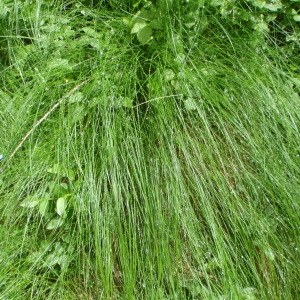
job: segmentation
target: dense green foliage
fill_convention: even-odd
[[[22,1],[0,0],[0,170],[0,299],[296,299],[299,294],[300,176],[300,62],[299,47],[300,1],[227,0],[83,1]]]

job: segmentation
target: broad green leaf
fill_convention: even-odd
[[[43,255],[43,252],[41,251],[35,251],[37,252],[32,252],[26,257],[26,261],[30,263],[34,263],[40,260]]]
[[[63,25],[68,24],[70,23],[70,18],[68,18],[60,16],[61,17],[59,17],[57,22],[61,24],[65,24]]]
[[[68,103],[77,103],[82,101],[84,97],[82,92],[77,92],[75,93],[70,96],[68,101],[70,102]]]
[[[294,77],[290,80],[294,83],[293,84],[297,85],[295,86],[300,88],[300,76],[298,77]],[[294,67],[289,67],[294,71],[298,70],[297,66],[292,66]]]
[[[97,37],[95,36],[99,35],[99,33],[95,31],[95,30],[90,27],[85,27],[80,30],[83,30],[88,36],[93,37]]]
[[[132,99],[128,97],[124,97],[123,100],[123,106],[128,108],[132,108],[133,104],[132,103]]]
[[[39,206],[39,213],[43,216],[45,216],[48,210],[48,207],[50,198],[44,198],[44,199],[40,201]]]
[[[256,290],[256,289],[252,287],[249,287],[241,289],[241,293],[244,300],[255,300],[257,299],[255,295],[257,291]]]
[[[57,164],[54,164],[53,167],[47,169],[47,172],[53,174],[59,175],[63,177],[67,177],[69,180],[73,181],[75,178],[75,174],[73,170],[71,169],[66,169],[62,167]],[[78,95],[77,101],[81,101],[81,97],[83,97],[82,95]],[[76,101],[76,98],[72,100]]]
[[[139,22],[142,20],[145,21],[150,21],[152,18],[152,14],[149,10],[143,9],[137,13],[134,17],[134,21],[135,20]]]
[[[40,201],[36,196],[30,196],[26,198],[21,202],[20,206],[27,208],[32,208],[38,205]]]
[[[182,85],[180,81],[175,79],[176,80],[171,80],[171,85],[174,87],[175,91],[180,92],[182,91]],[[177,96],[182,99],[182,94],[180,95]]]
[[[264,252],[267,258],[272,261],[275,260],[275,256],[272,250],[270,249],[265,249],[265,251]]]
[[[87,112],[84,105],[80,104],[76,105],[74,105],[69,107],[69,112],[68,112],[70,116],[70,124],[73,124],[79,121],[80,122],[86,116]],[[67,177],[70,179],[68,175],[68,170],[66,170],[61,174],[63,177]]]
[[[189,28],[191,28],[197,24],[199,20],[198,20],[199,18],[197,13],[196,12],[192,12],[188,14],[187,14],[184,19],[184,25]]]
[[[128,26],[132,25],[131,24],[131,19],[127,18],[123,18],[123,23]]]
[[[70,193],[70,190],[68,184],[64,183],[59,183],[61,184],[57,184],[53,185],[53,188],[51,192],[52,192],[53,197],[54,197],[58,198],[63,197]]]
[[[55,174],[59,174],[60,172],[60,168],[58,164],[54,164],[52,168],[48,168],[47,171],[49,173]]]
[[[57,264],[59,264],[60,258],[63,254],[65,251],[65,250],[61,245],[59,242],[55,244],[55,248],[53,252],[51,254],[47,255],[47,257],[44,262],[47,267],[51,267]]]
[[[213,6],[219,6],[224,4],[224,0],[211,0],[211,1],[210,5]]]
[[[12,10],[10,9],[1,1],[0,4],[0,18],[4,18],[7,14],[8,13]]]
[[[62,198],[57,199],[56,206],[56,211],[59,216],[62,216],[65,212],[67,203],[66,202],[65,198],[61,197]]]
[[[102,45],[100,40],[98,39],[100,38],[90,38],[89,41],[89,45],[97,50],[101,51],[100,50],[102,49]]]
[[[171,81],[175,76],[175,75],[174,71],[170,69],[166,69],[164,72],[164,77],[166,81]]]
[[[215,69],[207,67],[204,67],[200,69],[201,73],[205,76],[214,76],[218,74],[218,73]]]
[[[152,38],[152,29],[148,26],[143,27],[141,30],[138,31],[137,36],[138,39],[140,43],[144,45],[148,43]]]
[[[61,238],[62,240],[62,241],[69,244],[71,242],[72,238],[70,235],[71,234],[64,234],[64,236],[63,234]]]
[[[265,18],[265,19],[268,23],[274,21],[277,17],[277,15],[275,14],[268,14]]]
[[[293,16],[293,18],[296,22],[300,22],[300,15],[297,15]]]
[[[46,229],[51,230],[59,228],[63,223],[63,219],[59,217],[55,217],[57,218],[54,218],[47,224]]]
[[[149,26],[153,29],[162,29],[162,24],[160,20],[159,19],[156,19],[152,20],[149,24]]]
[[[254,27],[255,30],[259,32],[264,32],[264,31],[268,32],[269,31],[269,27],[267,23],[263,21],[259,21],[261,22],[257,22]]]
[[[71,169],[67,169],[66,176],[69,180],[74,181],[75,179],[75,174],[73,170]]]
[[[133,27],[131,31],[132,34],[137,33],[141,30],[146,26],[147,26],[147,23],[144,21],[138,21],[140,22],[136,22]]]
[[[263,7],[271,11],[275,11],[274,12],[282,8],[282,4],[280,3],[273,3],[275,4],[269,3],[271,4],[265,4]]]
[[[299,39],[300,39],[298,35],[294,33],[295,34],[289,35],[286,37],[286,41],[291,41],[298,42],[299,44]]]
[[[177,64],[181,64],[180,65],[184,63],[186,59],[186,55],[182,53],[178,53],[175,58],[174,60]]]
[[[133,8],[134,8],[138,7],[141,1],[141,0],[133,4]]]
[[[60,265],[62,270],[65,270],[67,267],[69,262],[69,258],[68,255],[58,255],[54,252],[47,256],[47,257],[44,262],[44,267],[52,267],[58,264],[59,265]]]
[[[64,253],[66,252],[65,248],[60,244],[62,243],[57,242],[56,244],[55,242],[55,247],[53,252],[47,256],[44,262],[44,266],[47,267],[52,267],[58,264],[62,267],[62,266],[66,267],[68,263],[68,256]]]
[[[192,299],[201,299],[200,295],[201,295],[202,288],[197,282],[193,281],[183,281],[179,283],[186,289],[190,292],[188,293],[192,295]]]
[[[69,65],[69,61],[66,59],[56,58],[58,59],[53,60],[48,63],[48,67],[51,69],[56,68],[61,68],[66,69],[66,68],[68,69],[72,67]]]

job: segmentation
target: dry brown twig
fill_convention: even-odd
[[[51,113],[59,106],[60,106],[63,101],[68,98],[73,94],[80,88],[86,84],[90,81],[90,79],[86,79],[86,80],[77,85],[70,91],[65,95],[58,100],[44,116],[37,121],[34,125],[26,134],[21,140],[21,141],[14,150],[8,158],[3,167],[0,171],[1,172],[6,168],[8,164],[22,146],[24,143],[33,132],[42,122],[46,120]]]

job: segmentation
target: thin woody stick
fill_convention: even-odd
[[[53,106],[42,118],[37,121],[34,125],[27,133],[22,139],[21,141],[15,149],[8,158],[5,164],[1,170],[0,168],[0,171],[3,171],[6,167],[11,159],[14,157],[17,152],[32,133],[42,122],[46,120],[51,113],[66,99],[68,98],[73,94],[80,88],[90,81],[90,79],[88,79],[77,85],[70,91],[64,96],[58,100],[59,101],[55,104]]]

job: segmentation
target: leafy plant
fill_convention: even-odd
[[[146,1],[146,3],[141,10],[139,10],[131,19],[127,18],[123,19],[124,23],[128,25],[131,29],[131,34],[136,34],[138,41],[143,45],[148,44],[153,38],[158,39],[162,35],[160,31],[163,28],[161,16],[162,12],[157,9],[150,1]]]
[[[48,173],[54,175],[53,180],[49,181],[46,188],[47,192],[41,197],[38,193],[26,197],[21,203],[21,207],[33,209],[31,208],[37,208],[37,213],[47,221],[46,229],[51,230],[57,229],[65,223],[68,216],[70,217],[70,214],[68,214],[72,207],[74,202],[74,192],[73,194],[74,185],[78,184],[75,180],[75,176],[74,172],[70,169],[66,169],[62,168],[57,164],[47,170]]]

